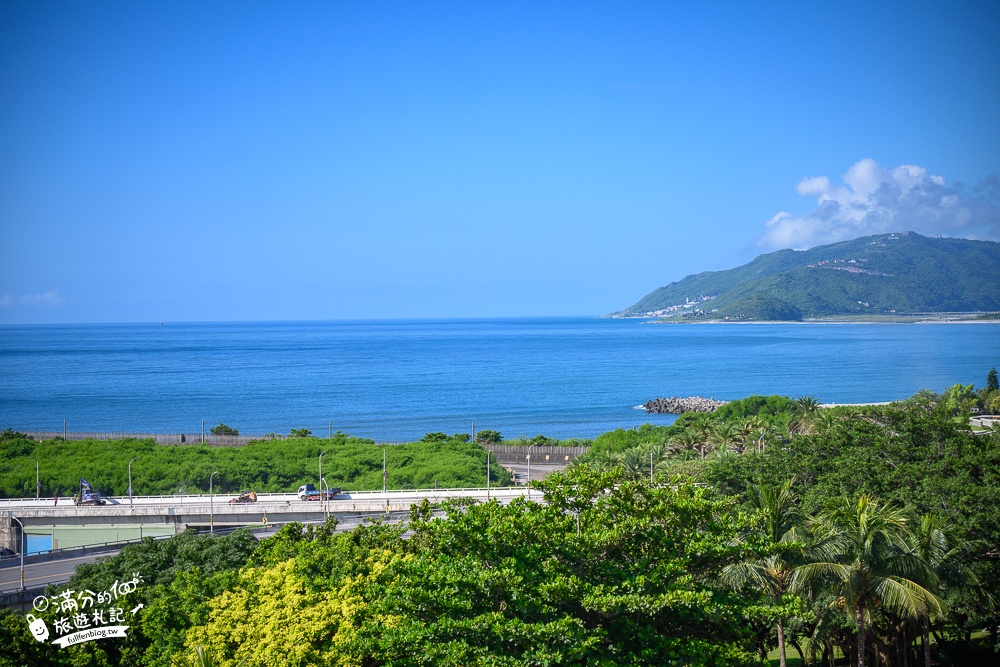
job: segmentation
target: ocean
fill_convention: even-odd
[[[0,325],[0,429],[62,431],[65,418],[68,431],[196,433],[222,422],[246,434],[286,433],[293,428],[307,428],[322,436],[331,429],[384,442],[409,441],[435,430],[456,434],[491,428],[506,436],[590,437],[647,422],[670,423],[674,416],[648,415],[635,407],[654,397],[698,395],[727,400],[758,394],[810,395],[822,402],[849,403],[903,400],[923,388],[940,391],[955,383],[983,385],[989,368],[1000,365],[1000,324],[655,324],[633,319],[571,318],[494,319],[53,325]]]

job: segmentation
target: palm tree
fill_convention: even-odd
[[[752,434],[752,438],[755,443],[755,449],[759,452],[763,452],[766,444],[774,438],[779,433],[770,423],[764,422],[761,427]]]
[[[716,450],[726,450],[737,442],[737,430],[733,425],[727,422],[723,422],[714,425],[710,433],[710,440],[715,446]]]
[[[970,550],[974,544],[969,542],[952,547],[945,531],[946,522],[942,516],[929,511],[920,517],[919,523],[914,526],[908,535],[911,551],[923,560],[939,575],[946,569],[951,569],[956,578],[963,585],[974,585],[979,583],[971,569],[955,562],[957,556]],[[929,638],[931,617],[926,609],[922,616],[922,639],[925,667],[931,667]]]
[[[816,412],[819,408],[820,404],[816,398],[810,395],[803,395],[794,400],[794,408],[795,412],[801,415],[808,415]]]
[[[678,450],[683,451],[688,450],[694,452],[698,451],[699,440],[697,435],[691,430],[685,430],[680,433],[672,437],[670,441],[670,445]]]
[[[602,472],[607,472],[621,464],[621,460],[619,455],[608,451],[597,452],[593,457],[588,457],[587,464],[596,470]]]
[[[907,520],[902,511],[880,503],[863,493],[855,503],[845,498],[817,516],[810,523],[820,540],[812,547],[812,554],[818,559],[795,569],[791,586],[795,591],[824,580],[831,583],[835,599],[834,604],[843,605],[852,616],[857,628],[857,667],[865,666],[866,633],[871,621],[871,609],[879,607],[889,612],[919,619],[924,614],[942,615],[944,603],[921,583],[937,586],[937,577],[924,560],[911,551],[906,541]]]
[[[643,480],[648,474],[648,455],[646,455],[637,447],[626,450],[623,454],[620,460],[620,464],[627,478],[633,481]]]
[[[740,419],[736,424],[736,428],[743,443],[745,443],[750,440],[752,435],[763,427],[765,422],[759,416],[751,416]]]
[[[727,566],[722,570],[722,579],[725,584],[734,587],[749,585],[767,595],[773,603],[778,604],[788,591],[794,569],[795,554],[788,550],[788,546],[803,539],[799,525],[801,518],[797,505],[797,498],[792,489],[792,479],[777,488],[760,486],[750,486],[751,501],[761,515],[760,533],[775,551],[766,557]],[[781,667],[787,666],[784,626],[785,618],[779,617],[776,624]]]

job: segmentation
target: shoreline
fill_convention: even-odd
[[[912,320],[894,319],[861,319],[855,320],[833,319],[777,320],[698,320],[694,321],[674,320],[667,320],[648,318],[621,318],[625,319],[647,319],[646,324],[717,325],[729,324],[744,325],[774,325],[779,324],[802,325],[848,325],[852,324],[891,325],[967,324],[980,325],[1000,325],[1000,320],[952,319],[916,319]]]

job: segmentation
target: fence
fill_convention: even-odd
[[[254,440],[263,440],[272,439],[283,440],[289,437],[280,434],[256,435],[214,435],[206,433],[202,441],[202,433],[186,434],[144,433],[124,432],[75,432],[53,431],[23,431],[26,435],[37,440],[50,440],[58,437],[67,440],[112,440],[137,439],[152,440],[159,444],[172,445],[180,445],[203,444],[214,446],[225,446],[238,447],[243,446]]]
[[[257,435],[213,435],[208,433],[178,434],[123,432],[88,432],[32,431],[23,431],[28,436],[37,440],[50,440],[58,437],[67,440],[114,440],[133,439],[152,440],[158,444],[169,445],[191,445],[200,444],[223,447],[242,447],[253,441],[266,440],[286,440],[289,436],[277,434]],[[527,446],[498,444],[500,445],[480,445],[491,451],[498,459],[525,461],[529,453],[533,462],[544,461],[558,461],[563,462],[574,459],[587,453],[589,446],[559,446],[539,445]],[[399,442],[380,442],[376,445],[394,445],[405,444]]]
[[[531,461],[536,463],[540,462],[561,463],[572,460],[587,453],[589,447],[583,446],[530,446],[532,447],[513,445],[482,446],[492,452],[502,462],[524,462],[530,454]]]

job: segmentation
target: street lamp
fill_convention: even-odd
[[[130,506],[130,512],[133,508],[133,489],[132,484],[131,465],[138,457],[133,457],[135,458],[131,459],[128,465],[128,471],[129,483],[128,487]]]
[[[328,521],[328,515],[329,509],[328,505],[329,499],[329,485],[326,481],[324,477],[321,477],[321,494],[324,484],[327,491],[323,498],[324,502],[324,521]]]
[[[527,452],[527,490],[527,497],[530,501],[531,496],[530,494],[531,488],[530,465],[530,449],[537,443],[533,443],[528,445]]]
[[[218,474],[218,471],[214,471],[214,472],[210,474],[210,534],[214,534],[214,511],[213,488],[213,480],[214,474]]]
[[[322,474],[322,456],[330,450],[325,450],[319,454],[319,475],[321,483],[320,485],[321,499],[324,503],[324,518],[326,518],[328,511],[328,496],[324,496],[323,491],[323,483],[325,480]]]
[[[330,450],[325,450],[319,454],[319,478],[321,483],[319,488],[322,494],[322,482],[323,478],[322,471],[322,456]]]
[[[12,520],[17,521],[21,529],[21,536],[19,552],[20,552],[20,590],[25,591],[24,576],[24,565],[25,535],[23,523],[13,515],[13,512],[8,512],[9,516]]]

